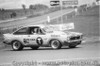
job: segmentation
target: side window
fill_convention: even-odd
[[[30,34],[37,34],[38,32],[38,28],[36,26],[34,29],[34,27],[30,29]]]
[[[36,27],[31,27],[30,30],[30,34],[44,34],[42,30],[40,29],[42,28]]]
[[[42,31],[43,30],[39,28],[38,30],[38,34],[46,34]]]
[[[22,34],[20,35],[24,34],[28,34],[27,30],[28,32],[28,28],[24,28],[20,29],[13,34]]]

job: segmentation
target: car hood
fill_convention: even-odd
[[[65,33],[70,36],[75,36],[82,35],[82,33],[76,32],[66,31]]]

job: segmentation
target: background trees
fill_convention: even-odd
[[[30,4],[29,9],[38,10],[43,10],[48,8],[48,6],[41,4],[34,4],[36,5],[31,5]]]

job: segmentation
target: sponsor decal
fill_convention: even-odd
[[[25,43],[29,43],[29,39],[24,39],[23,42]]]
[[[29,39],[25,38],[23,41],[25,42],[23,43],[29,43],[31,41],[35,41],[35,39]]]

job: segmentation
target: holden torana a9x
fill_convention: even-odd
[[[66,31],[68,32],[60,31],[56,31],[58,30],[52,31],[46,31],[46,30],[43,25],[32,25],[30,26],[25,26],[18,29],[12,33],[3,34],[4,41],[2,42],[4,43],[12,46],[12,49],[16,51],[19,50],[21,50],[25,47],[31,47],[33,49],[38,49],[40,47],[52,47],[54,49],[59,49],[63,46],[68,46],[70,48],[74,48],[78,45],[81,44],[82,40],[82,35],[83,37],[82,33],[74,32]]]

